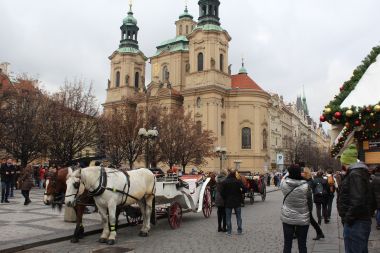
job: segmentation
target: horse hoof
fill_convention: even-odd
[[[71,241],[71,243],[78,243],[79,241],[79,239],[77,238],[72,238]]]
[[[101,238],[97,241],[100,243],[106,243],[107,241],[107,239],[105,238]]]
[[[146,232],[140,231],[139,234],[140,237],[147,237],[148,235],[148,233]]]
[[[109,245],[114,245],[115,244],[115,240],[108,240],[107,243]]]

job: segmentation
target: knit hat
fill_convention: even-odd
[[[353,164],[357,162],[358,155],[358,151],[357,150],[356,145],[352,144],[342,153],[340,160],[342,164],[349,165]]]

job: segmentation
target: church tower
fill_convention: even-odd
[[[111,68],[110,79],[108,80],[107,95],[106,101],[104,105],[105,111],[106,113],[116,108],[118,104],[123,103],[123,100],[132,97],[137,94],[142,92],[145,88],[145,65],[148,58],[139,50],[138,39],[138,33],[139,29],[136,18],[133,15],[132,8],[132,4],[130,4],[130,9],[120,28],[121,30],[121,38],[119,47],[109,58],[111,62]]]
[[[190,75],[188,75],[186,82],[186,88],[192,88],[211,85],[221,86],[225,88],[231,87],[231,82],[230,71],[228,65],[228,51],[231,38],[227,31],[220,26],[219,12],[220,0],[200,0],[198,3],[200,13],[198,23],[192,33],[188,35],[189,45],[190,69]]]

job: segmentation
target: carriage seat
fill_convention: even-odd
[[[191,194],[194,194],[196,189],[203,180],[203,175],[185,175],[181,177],[180,176],[180,180],[187,184],[189,186],[185,188],[188,188]]]

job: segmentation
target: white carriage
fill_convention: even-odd
[[[186,175],[179,177],[175,174],[170,174],[163,177],[157,177],[155,200],[156,209],[155,207],[156,216],[166,214],[170,225],[172,229],[176,229],[180,227],[183,213],[186,212],[203,212],[204,217],[206,218],[210,217],[212,210],[212,204],[211,193],[208,184],[210,182],[210,178],[206,178],[201,175]]]

